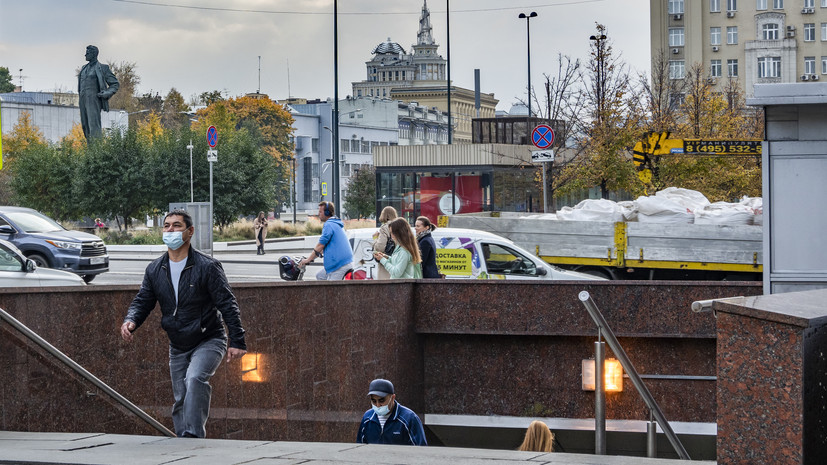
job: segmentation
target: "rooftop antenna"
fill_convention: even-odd
[[[22,74],[23,69],[21,67],[19,70],[19,75],[20,89],[22,92],[23,88],[23,85],[24,77]]]
[[[258,56],[258,83],[257,94],[260,94],[260,83],[261,63],[261,56]]]
[[[288,98],[292,98],[292,96],[290,84],[290,79],[289,62],[289,58],[287,58],[287,74],[288,94]]]

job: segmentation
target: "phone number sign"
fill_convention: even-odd
[[[684,140],[684,153],[708,154],[731,154],[735,155],[739,154],[752,155],[750,154],[762,155],[762,141],[758,140]]]

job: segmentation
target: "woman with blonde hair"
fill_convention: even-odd
[[[397,218],[389,223],[391,237],[396,244],[394,251],[390,256],[382,252],[374,251],[374,258],[378,261],[386,268],[390,275],[391,279],[422,279],[421,260],[420,252],[417,241],[407,221],[403,218]]]
[[[554,436],[548,427],[544,422],[535,420],[531,422],[526,432],[525,438],[518,450],[523,451],[548,452],[553,452],[553,446]]]
[[[375,238],[373,246],[373,250],[390,255],[393,251],[395,244],[390,236],[389,222],[394,220],[398,217],[397,212],[393,206],[386,206],[382,210],[378,219],[381,224],[381,226]],[[383,265],[379,264],[377,268],[377,280],[383,280],[390,279],[390,275]]]

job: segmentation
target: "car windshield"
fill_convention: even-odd
[[[15,223],[19,228],[28,233],[37,233],[59,231],[66,230],[62,226],[53,220],[37,212],[9,212],[7,215],[11,221]]]

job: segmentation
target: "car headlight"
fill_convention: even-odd
[[[49,243],[58,248],[67,249],[78,250],[82,250],[82,244],[77,242],[71,242],[51,240],[45,240]]]

